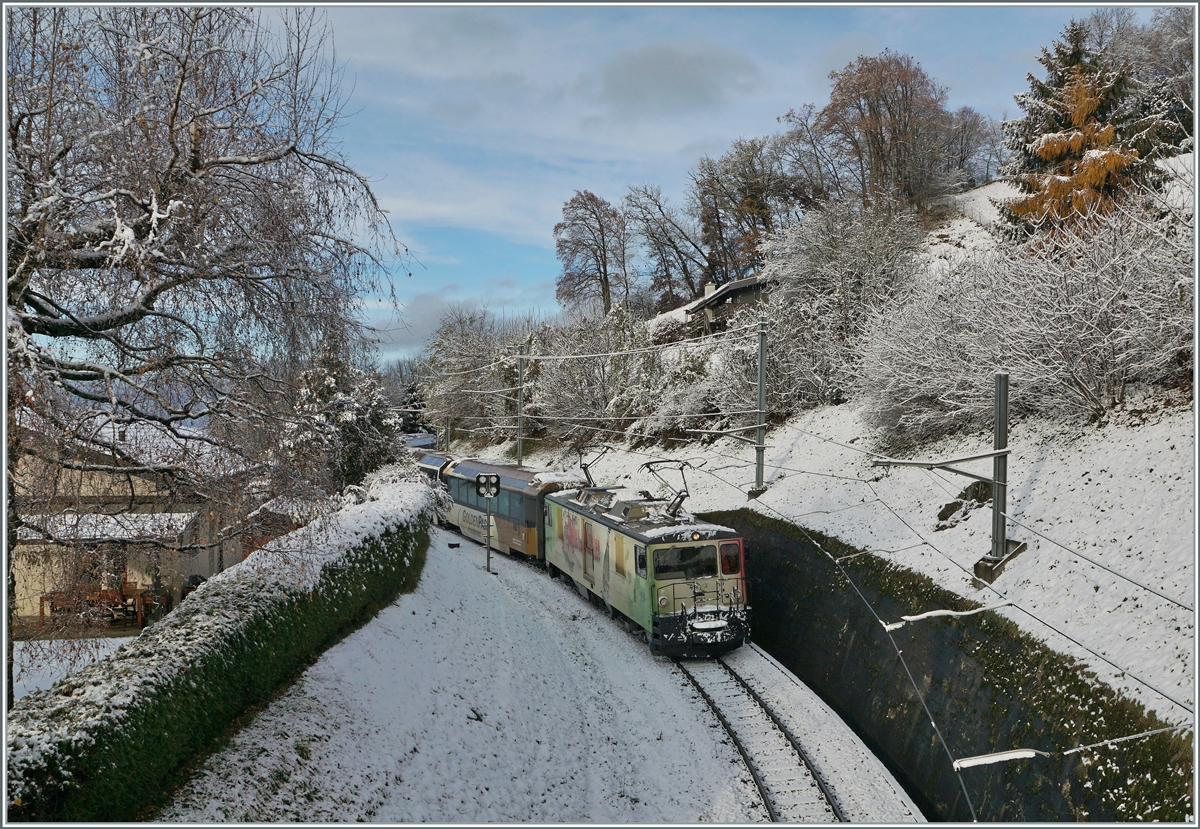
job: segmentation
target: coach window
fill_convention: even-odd
[[[635,546],[635,559],[637,575],[642,578],[646,578],[647,574],[647,563],[646,548],[643,546]]]
[[[735,543],[724,543],[720,545],[721,570],[724,575],[737,575],[740,571],[740,565],[739,546]]]
[[[493,512],[499,516],[507,516],[509,512],[509,505],[510,493],[506,490],[501,489],[496,498],[493,507]]]
[[[457,502],[461,502],[460,485],[459,479],[455,478],[450,478],[448,481],[451,498]]]

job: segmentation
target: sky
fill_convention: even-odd
[[[1012,96],[1028,89],[1027,74],[1043,75],[1036,58],[1072,18],[1086,17],[1094,7],[1081,5],[963,6],[392,6],[328,7],[349,101],[341,148],[352,165],[370,178],[399,240],[410,249],[414,261],[396,263],[391,280],[401,310],[398,319],[389,300],[367,303],[368,320],[377,330],[382,361],[418,354],[449,303],[476,303],[498,314],[555,314],[555,278],[559,275],[551,230],[576,190],[589,190],[616,204],[631,185],[654,183],[676,203],[683,195],[689,169],[703,156],[719,157],[738,137],[764,136],[782,129],[776,118],[809,102],[821,106],[828,101],[830,72],[887,49],[912,55],[949,93],[948,107],[970,106],[994,119],[1021,115]]]

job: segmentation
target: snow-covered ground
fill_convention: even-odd
[[[766,813],[738,753],[683,675],[561,583],[527,565],[494,554],[494,575],[486,574],[481,546],[435,528],[419,586],[323,655],[301,679],[210,759],[162,813],[162,820],[209,823],[214,821],[547,822],[765,821]]]
[[[990,549],[991,509],[973,509],[949,518],[950,527],[938,530],[938,513],[972,481],[946,472],[872,466],[873,434],[852,404],[815,409],[768,433],[765,457],[766,494],[751,502],[745,496],[754,479],[753,447],[726,438],[714,444],[610,452],[591,468],[596,481],[660,491],[658,481],[637,467],[651,458],[688,459],[697,469],[687,471],[691,512],[746,507],[789,520],[891,558],[959,594],[989,605],[1008,599],[1028,612],[1006,607],[1001,613],[1057,650],[1082,659],[1106,682],[1134,697],[1172,723],[1192,720],[1190,713],[1139,683],[1139,678],[1191,707],[1194,691],[1194,614],[1090,563],[1020,526],[1009,524],[1009,537],[1029,543],[1028,549],[1012,561],[993,586],[1004,595],[972,585],[972,565]],[[1104,424],[1072,427],[1030,419],[1010,424],[1009,513],[1031,529],[1191,607],[1195,604],[1194,467],[1194,414],[1186,402],[1164,407],[1163,395],[1132,401]],[[992,450],[991,430],[947,439],[921,449],[919,460],[949,459]],[[545,450],[525,456],[527,465],[574,466],[577,457]],[[1113,667],[1037,621],[1042,619],[1120,667]],[[988,477],[990,459],[964,464],[963,468]],[[507,447],[496,446],[481,453],[500,457]],[[913,614],[938,608],[912,607]]]

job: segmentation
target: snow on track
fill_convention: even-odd
[[[740,685],[734,675],[718,660],[699,660],[694,662],[680,662],[681,667],[721,715],[728,730],[741,746],[748,764],[753,767],[763,796],[770,801],[773,821],[791,823],[833,823],[840,819],[790,738],[776,723],[753,695]]]
[[[484,572],[482,547],[435,528],[420,585],[333,648],[202,767],[160,814],[162,820],[196,822],[231,821],[529,822],[748,822],[768,819],[753,781],[722,727],[680,672],[560,583],[525,564],[494,554],[495,577]]]
[[[848,821],[853,823],[880,822],[887,824],[924,822],[925,818],[884,765],[850,729],[832,709],[788,670],[754,644],[728,653],[722,659],[772,710],[795,740],[801,745],[812,768],[824,781]]]

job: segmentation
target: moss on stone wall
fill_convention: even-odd
[[[1163,727],[1167,724],[1099,680],[1087,667],[991,611],[971,616],[931,618],[892,633],[955,759],[1015,748],[1032,748],[1052,755],[964,769],[960,775],[981,821],[1102,820],[1184,821],[1192,814],[1192,732],[1172,732],[1070,755],[1062,753],[1076,747]],[[755,639],[823,697],[875,749],[932,819],[971,820],[960,782],[884,629],[815,542],[837,558],[861,552],[833,538],[746,510],[706,514],[705,519],[736,528],[746,536]],[[843,561],[844,568],[884,622],[932,609],[967,610],[981,605],[941,588],[926,577],[868,553]]]

